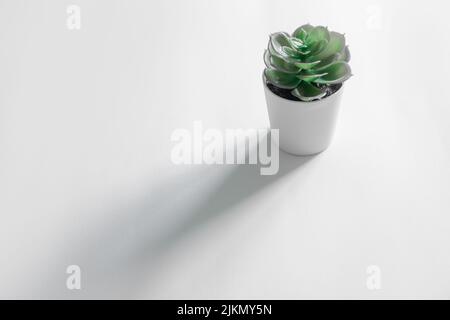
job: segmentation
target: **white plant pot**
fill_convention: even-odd
[[[343,90],[343,86],[335,93],[321,100],[309,102],[297,101],[292,101],[281,97],[275,94],[267,87],[265,79],[263,75],[263,81],[271,129],[279,129],[279,146],[282,150],[291,154],[302,156],[317,154],[325,150],[329,145],[333,136],[337,118],[341,97]]]

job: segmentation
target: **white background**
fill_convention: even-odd
[[[212,0],[114,1],[109,0],[37,1],[0,0],[0,298],[247,298],[450,298],[450,100],[449,96],[450,40],[449,4],[444,1],[310,1]],[[330,29],[345,33],[352,53],[351,66],[355,75],[346,83],[337,130],[331,147],[323,154],[307,159],[280,154],[280,174],[264,178],[256,166],[176,166],[170,161],[171,133],[178,128],[192,129],[194,120],[201,120],[206,128],[266,128],[268,121],[261,80],[262,57],[270,32],[292,30],[304,23],[328,25]],[[82,291],[66,289],[67,265],[78,264],[82,271]],[[81,6],[81,31],[66,29],[66,8],[70,3]],[[367,290],[367,266],[376,265],[381,269],[381,290]]]

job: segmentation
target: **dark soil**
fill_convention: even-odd
[[[292,89],[285,89],[279,88],[268,82],[266,83],[269,89],[275,94],[283,98],[293,101],[304,101],[291,94]],[[324,99],[338,91],[342,86],[342,84],[333,84],[335,85],[324,86],[326,91],[326,95],[319,100]],[[315,99],[317,100],[311,100],[314,101],[318,101],[319,99]]]

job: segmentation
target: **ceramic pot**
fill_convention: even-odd
[[[279,129],[279,147],[284,151],[294,155],[304,156],[316,154],[325,150],[329,145],[333,136],[338,114],[339,107],[343,90],[343,86],[337,91],[324,99],[308,102],[288,100],[277,95],[268,88],[266,80],[263,74],[263,82],[271,129]]]

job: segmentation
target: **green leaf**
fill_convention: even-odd
[[[324,97],[326,94],[325,90],[323,90],[310,83],[309,83],[302,81],[299,85],[298,87],[291,91],[291,94],[295,96],[304,101],[310,101]]]
[[[314,28],[313,26],[309,24],[305,24],[305,25],[299,27],[294,31],[293,36],[294,37],[299,39],[303,41],[305,41],[306,38],[309,32]]]
[[[289,35],[283,32],[280,32],[270,35],[270,40],[269,42],[275,52],[281,55],[284,55],[283,47],[289,47],[291,46],[291,42],[289,40]]]
[[[318,79],[327,75],[325,72],[316,74],[311,72],[305,71],[306,72],[302,72],[296,76],[298,77],[298,78],[306,82],[314,82]]]
[[[311,53],[309,52],[311,51],[304,51],[296,50],[292,48],[284,46],[282,49],[287,56],[288,57],[292,59],[288,59],[288,61],[293,62],[300,59],[305,58],[303,57]]]
[[[276,51],[273,47],[271,43],[269,42],[268,50],[271,56],[271,57],[275,57],[284,61],[285,63],[293,65],[294,63],[299,61],[300,58],[297,57],[297,58],[292,57],[285,52],[283,50],[281,54]]]
[[[308,43],[313,43],[324,40],[328,43],[330,39],[330,35],[328,29],[322,26],[316,26],[318,27],[314,27],[309,33],[305,41]]]
[[[297,50],[298,50],[302,49],[306,47],[302,41],[296,38],[292,37],[288,39],[289,40],[291,47]]]
[[[310,49],[306,46],[303,47],[298,50],[299,53],[302,57],[303,59],[306,55],[307,56],[311,54],[311,50],[308,50]]]
[[[345,47],[345,39],[344,35],[334,32],[330,32],[330,39],[325,49],[320,52],[316,57],[316,58],[321,60],[330,56],[336,53],[340,53]]]
[[[320,63],[322,61],[315,61],[313,62],[295,62],[294,65],[301,69],[309,70],[310,69],[314,67]]]
[[[280,88],[288,89],[292,89],[296,88],[299,84],[301,80],[296,77],[295,75],[282,72],[278,70],[267,68],[266,68],[264,73],[267,80],[274,85]]]
[[[278,70],[283,72],[288,73],[296,74],[300,72],[300,68],[293,64],[275,55],[270,55],[270,53],[269,52],[268,62],[271,64],[267,65],[266,63],[266,66],[271,67]]]
[[[291,56],[290,54],[294,55],[298,53],[288,46],[281,46],[280,48],[280,44],[269,41],[268,50],[270,54],[272,57],[274,56],[285,61],[287,63],[293,63],[295,62],[300,58]],[[276,50],[273,45],[278,46]],[[286,51],[289,51],[289,55]],[[290,49],[285,50],[287,49],[285,48],[290,48]]]
[[[268,68],[272,67],[270,52],[266,49],[264,52],[264,62],[267,68],[268,66]]]
[[[315,66],[314,69],[316,71],[321,71],[328,67],[332,64],[339,61],[343,61],[348,62],[350,59],[350,53],[347,46],[339,53],[336,53],[328,57],[323,59],[320,63]]]
[[[349,62],[351,58],[350,52],[348,46],[345,46],[345,47],[341,53],[340,54],[341,58],[339,59],[346,62]]]
[[[290,57],[295,59],[299,59],[301,57],[300,53],[296,50],[290,47],[285,46],[283,47],[282,48],[283,52],[287,54]]]
[[[315,83],[328,84],[334,84],[341,83],[345,81],[352,76],[351,70],[349,65],[344,61],[338,61],[323,69],[322,72],[327,74],[320,77],[314,81]]]
[[[328,43],[326,40],[321,40],[316,42],[310,47],[310,51],[311,56],[310,59],[314,59],[316,55],[318,55],[321,51],[325,49]],[[317,60],[316,58],[315,60]]]
[[[335,62],[340,61],[341,57],[342,56],[338,53],[336,53],[322,60],[321,61],[320,63],[314,66],[314,71],[318,72],[324,70],[322,69],[326,68]]]

